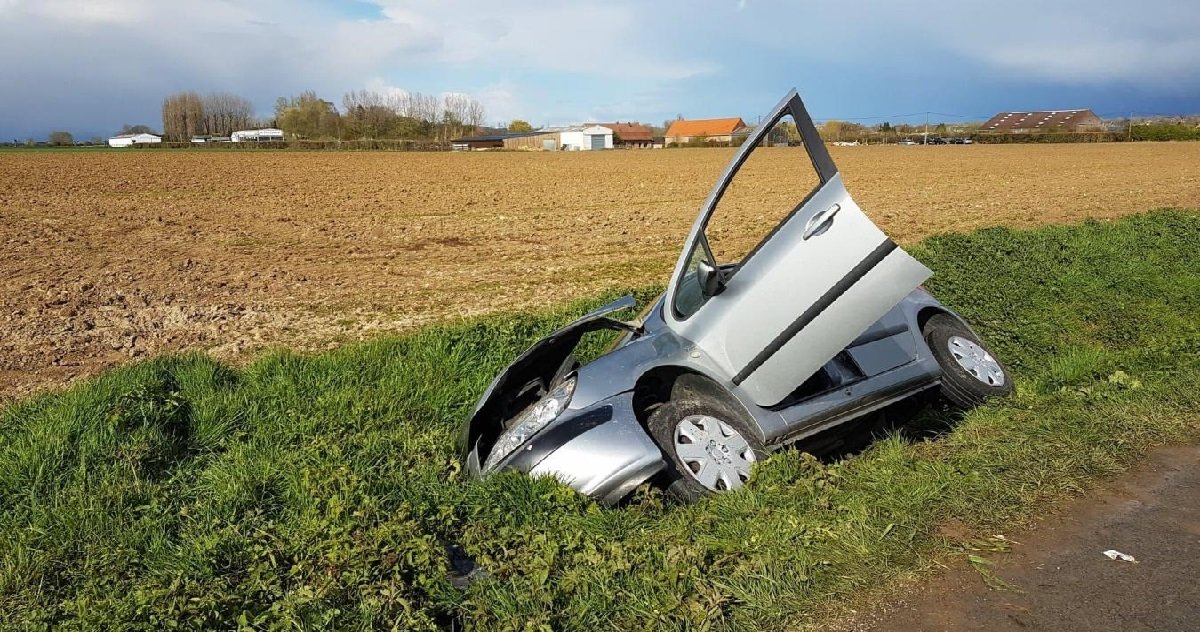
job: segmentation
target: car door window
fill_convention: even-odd
[[[718,201],[706,225],[704,234],[717,264],[740,264],[821,185],[821,178],[813,166],[792,116],[787,114],[771,124],[770,130],[737,171]]]
[[[719,268],[724,281],[731,280],[739,268],[821,185],[823,180],[815,167],[793,116],[785,111],[780,117],[763,124],[769,126],[765,132],[756,128],[754,132],[734,139],[752,143],[754,137],[762,137],[736,170],[718,199],[690,253],[688,263],[677,285],[673,307],[678,317],[685,319],[698,310],[709,298],[702,290],[697,269],[701,262],[706,262],[714,268]]]

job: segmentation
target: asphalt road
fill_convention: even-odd
[[[1200,446],[1164,447],[1150,454],[1143,464],[1105,489],[1079,499],[1029,533],[1005,535],[1018,542],[1011,552],[984,556],[992,561],[991,571],[1015,590],[990,589],[978,573],[964,564],[918,586],[911,594],[868,616],[855,627],[864,630],[957,631],[1200,631]],[[1110,560],[1102,553],[1113,549],[1136,557],[1137,563]]]

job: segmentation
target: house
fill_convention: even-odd
[[[654,146],[654,140],[653,131],[647,126],[637,123],[626,123],[616,122],[614,123],[600,123],[594,124],[613,130],[613,146],[617,148],[650,148]]]
[[[981,125],[980,132],[1003,132],[1024,133],[1050,130],[1076,132],[1098,130],[1103,129],[1103,122],[1091,109],[1074,109],[1068,110],[1024,112],[1000,112]]]
[[[141,133],[137,134],[123,134],[112,137],[107,140],[110,147],[129,147],[138,144],[154,144],[163,142],[161,137],[147,133]]]
[[[229,139],[233,142],[282,142],[284,139],[284,134],[282,130],[274,128],[263,128],[265,129],[247,130],[234,131]]]
[[[695,139],[702,139],[706,142],[731,144],[740,129],[748,127],[740,117],[733,118],[679,120],[673,121],[665,134],[665,140],[667,144],[685,144]]]

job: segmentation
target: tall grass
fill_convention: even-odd
[[[642,490],[626,508],[604,509],[553,482],[506,475],[466,481],[453,446],[455,429],[496,371],[538,337],[591,305],[540,314],[516,314],[446,326],[312,356],[279,352],[238,370],[198,355],[162,358],[121,369],[82,385],[11,406],[0,414],[0,627],[89,628],[482,628],[525,629],[770,628],[803,626],[838,600],[920,567],[951,549],[936,527],[950,521],[987,534],[1031,518],[1057,499],[1121,470],[1152,444],[1197,436],[1200,423],[1200,214],[1163,210],[1114,222],[1020,231],[996,229],[929,239],[914,250],[937,273],[928,286],[967,317],[1018,375],[1018,395],[971,412],[937,440],[883,439],[858,456],[830,464],[790,450],[763,463],[749,488],[689,506],[668,506],[654,490]],[[462,550],[484,569],[464,591],[447,573]],[[935,425],[948,419],[935,410],[924,421]]]

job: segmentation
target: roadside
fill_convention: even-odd
[[[964,560],[936,579],[913,587],[907,596],[861,617],[852,629],[929,631],[1070,630],[1195,630],[1200,619],[1200,473],[1200,445],[1159,448],[1148,455],[1143,464],[1109,486],[1074,501],[1028,534],[1004,534],[1017,542],[1009,553],[983,556],[992,563],[985,568],[1012,589],[990,589],[987,580]],[[1109,560],[1102,552],[1113,549],[1136,557],[1137,563]]]

